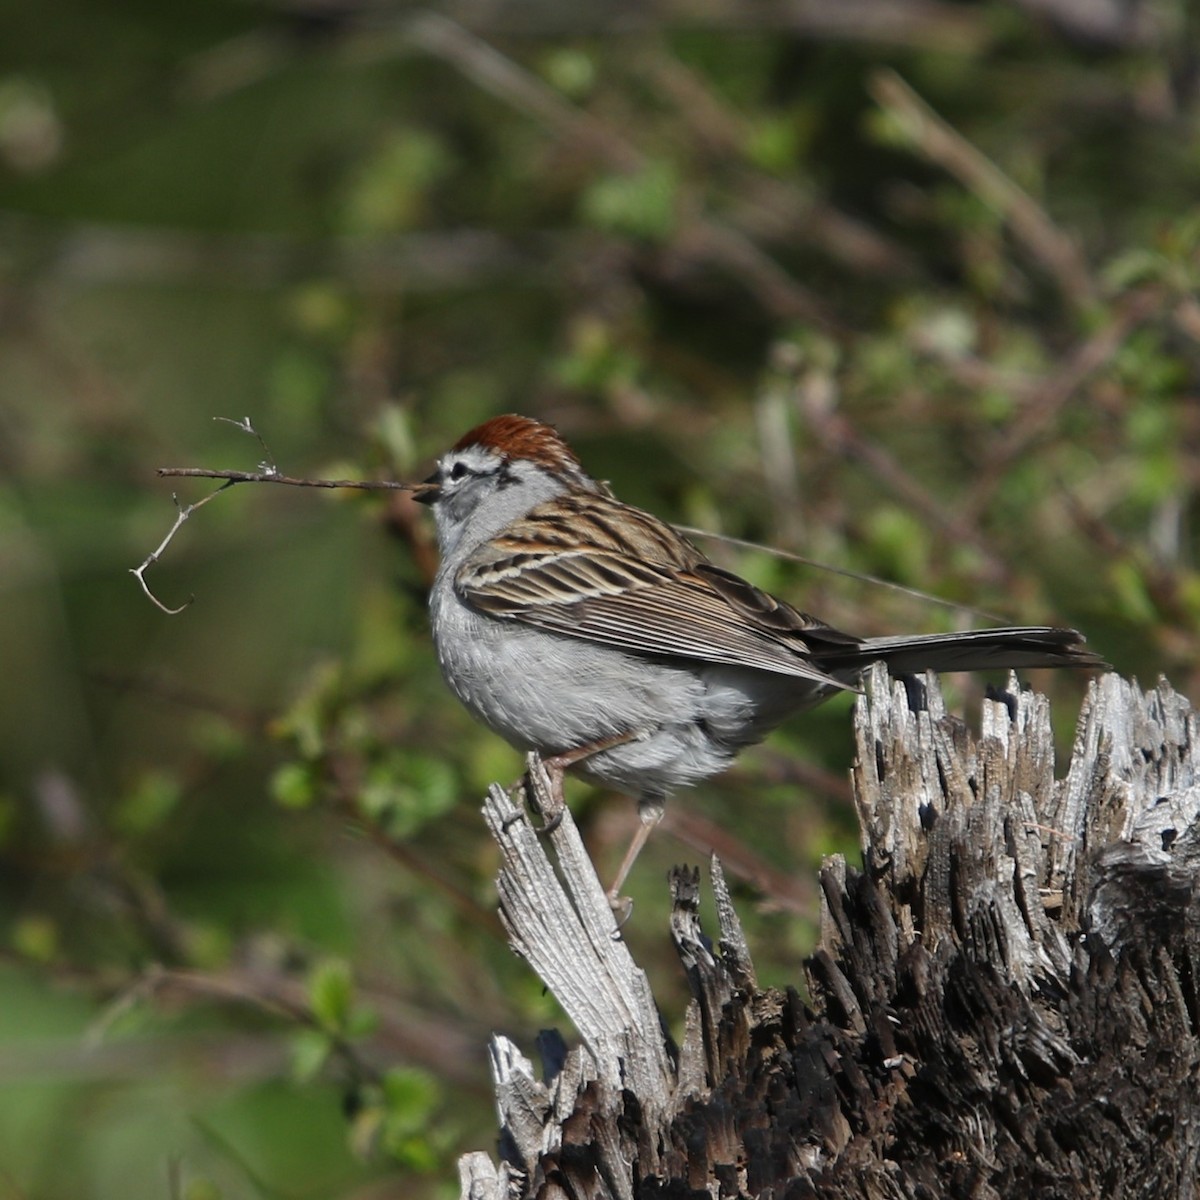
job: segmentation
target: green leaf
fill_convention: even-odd
[[[573,47],[560,47],[550,51],[541,59],[541,71],[545,79],[557,90],[574,100],[581,100],[591,91],[596,81],[596,64],[592,55]]]
[[[978,334],[977,322],[966,308],[961,306],[942,305],[931,309],[917,322],[914,332],[918,334],[925,343],[951,358],[962,358],[973,352],[977,344]]]
[[[411,413],[396,403],[384,403],[374,418],[372,433],[375,440],[383,450],[389,461],[408,471],[418,457]]]
[[[656,242],[666,241],[675,229],[679,181],[678,174],[672,163],[657,160],[633,174],[614,174],[600,179],[584,192],[581,203],[583,218],[601,230]]]
[[[397,749],[371,766],[359,794],[359,804],[372,820],[385,826],[392,836],[406,838],[454,808],[458,798],[458,778],[454,768],[441,759]]]
[[[1153,627],[1159,620],[1158,611],[1148,591],[1145,579],[1134,563],[1126,559],[1110,563],[1108,573],[1111,585],[1111,599],[1117,611],[1126,619],[1140,626]]]
[[[928,528],[911,513],[894,505],[884,505],[872,513],[866,523],[873,560],[886,574],[901,581],[919,580],[926,577],[930,550],[930,537]]]
[[[636,380],[643,366],[639,356],[620,340],[607,322],[589,315],[573,322],[570,329],[570,344],[567,352],[555,359],[552,365],[552,375],[565,386],[582,391],[601,391],[628,386]]]
[[[767,171],[782,175],[793,171],[800,155],[801,128],[790,113],[785,117],[769,114],[753,124],[745,150],[748,158],[756,165]]]
[[[30,914],[20,918],[14,923],[12,931],[12,944],[17,953],[36,962],[47,963],[53,960],[58,954],[60,948],[58,927],[52,918],[41,914]]]
[[[272,775],[269,785],[269,791],[274,801],[282,807],[292,809],[304,809],[310,807],[315,801],[317,792],[316,783],[311,769],[307,764],[292,762],[281,765]]]
[[[291,1068],[294,1079],[299,1083],[306,1084],[312,1082],[319,1074],[328,1060],[334,1044],[329,1035],[319,1030],[303,1029],[293,1036],[291,1046]]]
[[[329,1031],[340,1034],[347,1030],[354,999],[354,985],[351,969],[344,960],[330,958],[320,961],[310,974],[308,984],[309,1002],[314,1016],[320,1025]]]
[[[393,1068],[387,1072],[383,1081],[384,1094],[390,1117],[395,1120],[408,1122],[414,1128],[423,1122],[440,1099],[440,1089],[435,1079],[426,1071],[416,1068]]]
[[[117,826],[121,832],[131,835],[143,834],[163,824],[175,809],[182,795],[181,785],[176,777],[164,771],[148,770],[142,776],[133,790],[124,797],[118,807],[115,816]]]
[[[369,1036],[379,1028],[379,1016],[375,1011],[368,1007],[361,1005],[351,1013],[347,1022],[345,1033],[348,1038],[357,1039]]]
[[[435,1111],[440,1101],[440,1088],[429,1073],[413,1068],[400,1068],[389,1071],[383,1081],[385,1117],[382,1132],[383,1149],[403,1165],[418,1172],[434,1170],[438,1161],[439,1140],[436,1135]]]
[[[344,689],[343,668],[338,662],[322,662],[312,670],[303,690],[288,710],[271,724],[270,730],[273,736],[293,741],[300,756],[306,759],[317,759],[325,750],[330,712],[335,710]]]
[[[431,192],[455,167],[455,159],[441,136],[422,128],[409,126],[391,132],[364,162],[347,190],[343,221],[345,230],[352,234],[375,234],[395,232],[409,228],[425,219],[430,207]]]
[[[1111,292],[1120,292],[1142,283],[1151,282],[1161,278],[1166,266],[1161,254],[1139,247],[1119,254],[1106,265],[1101,276],[1104,285]]]
[[[206,1177],[195,1177],[186,1183],[183,1193],[183,1200],[221,1200],[223,1193],[219,1186],[212,1180]]]

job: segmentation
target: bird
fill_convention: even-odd
[[[615,909],[621,906],[620,890],[671,794],[725,771],[739,753],[789,718],[855,685],[864,668],[881,661],[894,674],[998,668],[1105,666],[1075,629],[1044,626],[994,628],[943,634],[861,637],[840,631],[712,562],[672,525],[615,497],[608,484],[589,475],[577,455],[552,426],[527,416],[509,414],[492,417],[465,434],[441,457],[429,478],[411,486],[416,500],[432,508],[441,560],[428,596],[432,637],[444,682],[471,714],[517,749],[541,756],[559,805],[566,770],[636,799],[640,822],[607,896]]]

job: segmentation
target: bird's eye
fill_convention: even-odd
[[[460,461],[454,465],[450,472],[450,478],[456,481],[461,479],[469,472],[466,464]]]

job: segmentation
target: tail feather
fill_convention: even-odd
[[[856,672],[877,661],[883,661],[893,674],[909,674],[932,670],[936,672],[969,671],[999,668],[1064,667],[1104,668],[1109,664],[1086,647],[1084,637],[1074,629],[1049,627],[1012,627],[939,634],[866,638],[855,646],[822,648],[813,654],[819,666],[830,673]]]

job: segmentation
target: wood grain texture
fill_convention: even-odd
[[[1149,693],[1111,674],[1090,685],[1066,775],[1056,780],[1047,702],[1014,683],[985,704],[979,737],[945,710],[935,678],[899,682],[875,668],[856,711],[855,799],[863,833],[863,869],[833,857],[822,868],[821,943],[805,965],[808,1004],[793,991],[760,990],[718,864],[712,877],[720,921],[715,948],[698,925],[699,873],[674,872],[672,933],[693,994],[679,1048],[663,1033],[643,978],[614,933],[606,902],[567,815],[551,838],[560,866],[556,873],[539,839],[492,794],[489,820],[500,842],[521,841],[521,857],[505,848],[501,909],[518,946],[575,1021],[582,1044],[567,1052],[559,1038],[546,1039],[542,1078],[512,1044],[498,1039],[492,1049],[501,1119],[500,1165],[478,1154],[460,1162],[463,1198],[848,1198],[1196,1196],[1200,1149],[1200,792],[1195,713],[1165,682]]]

